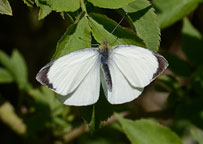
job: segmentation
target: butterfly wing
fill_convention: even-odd
[[[56,60],[51,62],[42,68],[37,75],[36,78],[40,83],[46,86],[62,96],[59,96],[59,98],[64,104],[71,105],[89,105],[96,102],[97,101],[99,96],[100,80],[100,67],[99,54],[97,50],[98,49],[91,48],[87,48],[89,49],[85,49],[73,52],[62,57]]]
[[[167,68],[168,64],[167,60],[162,56],[157,53],[144,48],[139,47],[131,45],[121,45],[111,48],[113,49],[110,55],[110,58],[112,62],[116,64],[118,68],[133,87],[140,88],[142,88],[146,86],[158,76]]]
[[[67,105],[72,105],[79,106],[90,105],[96,103],[97,99],[98,101],[100,90],[100,61],[97,61],[96,63],[86,76],[75,90],[75,91],[65,96],[60,96],[58,97],[61,102]]]
[[[147,85],[165,70],[168,65],[167,61],[160,55],[156,53],[146,49],[140,47],[128,45],[121,45],[113,47],[112,46],[112,50],[109,56],[109,61],[108,63],[112,79],[112,92],[105,90],[104,89],[107,99],[108,101],[113,104],[119,104],[123,103],[128,102],[138,97],[142,92],[144,87]],[[105,89],[105,84],[103,79],[102,82],[103,80],[102,86],[103,84],[103,88]]]
[[[104,91],[106,97],[108,101],[112,104],[120,104],[131,101],[136,98],[142,93],[143,89],[141,88],[133,88],[126,79],[122,73],[119,69],[117,65],[112,61],[110,59],[109,63],[109,67],[111,75],[112,81],[112,91],[107,90],[106,84],[103,74],[102,77],[102,84]]]

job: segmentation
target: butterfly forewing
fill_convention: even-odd
[[[96,62],[85,77],[75,90],[71,93],[65,96],[59,96],[59,100],[63,103],[67,105],[83,106],[88,105],[94,104],[98,100],[100,91],[100,62],[98,58]],[[87,64],[86,66],[88,66]]]
[[[56,60],[51,62],[41,69],[37,75],[36,78],[40,83],[50,88],[60,95],[67,95],[71,93],[73,93],[83,80],[95,67],[98,64],[99,56],[97,49],[92,48],[89,48],[77,51],[76,51],[66,55]],[[97,81],[97,79],[94,80]]]
[[[113,47],[110,55],[111,59],[122,73],[127,80],[133,87],[138,88],[142,88],[146,86],[147,85],[165,70],[168,65],[167,61],[163,57],[156,53],[152,51],[139,47],[131,45],[121,45]]]

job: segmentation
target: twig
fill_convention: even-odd
[[[86,124],[82,124],[82,125],[74,129],[70,132],[66,134],[65,134],[63,138],[65,143],[68,143],[76,138],[80,136],[84,133],[88,132],[89,130],[88,125]]]
[[[89,129],[87,124],[82,124],[82,125],[74,129],[70,132],[66,134],[65,134],[63,138],[65,143],[69,143],[70,142],[83,134],[90,131],[89,130]],[[112,116],[108,119],[108,120],[104,122],[103,126],[107,126],[112,123],[117,121],[117,119],[114,115]],[[130,114],[127,112],[123,112],[119,114],[123,117],[125,117]]]

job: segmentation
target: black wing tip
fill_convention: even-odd
[[[51,84],[47,76],[48,73],[50,68],[52,65],[52,63],[50,63],[48,64],[41,69],[37,74],[36,76],[36,80],[41,83],[41,84],[46,86],[51,89],[54,89],[52,82]]]
[[[154,55],[157,59],[159,66],[157,69],[158,70],[154,73],[153,78],[154,79],[159,76],[159,75],[165,71],[168,66],[169,65],[167,60],[162,56],[155,52],[153,52]]]

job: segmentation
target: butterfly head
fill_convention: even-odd
[[[105,38],[103,38],[103,39],[100,46],[99,45],[99,49],[101,52],[108,51],[109,48],[107,39]]]

